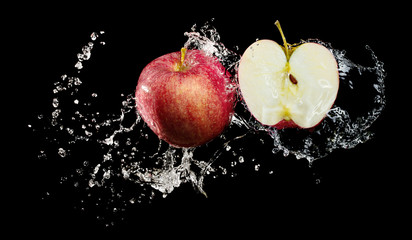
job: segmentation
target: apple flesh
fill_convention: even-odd
[[[287,44],[278,21],[277,24],[284,41],[284,47],[271,40],[259,40],[248,47],[242,56],[238,69],[239,87],[243,98],[251,114],[260,122],[265,125],[273,126],[279,129],[291,127],[311,128],[320,123],[332,106],[337,96],[339,85],[339,74],[336,60],[331,52],[325,47],[316,43],[305,43],[293,48]]]
[[[234,96],[235,90],[231,84],[230,75],[215,57],[207,56],[202,50],[187,50],[183,47],[181,52],[175,52],[164,55],[154,60],[145,67],[140,75],[136,90],[136,106],[140,115],[154,133],[161,139],[176,147],[195,147],[206,143],[220,135],[230,121],[233,114]]]

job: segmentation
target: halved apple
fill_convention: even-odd
[[[265,125],[273,126],[280,129],[287,127],[312,128],[321,122],[336,99],[339,86],[339,76],[337,63],[332,53],[325,47],[319,44],[310,42],[299,45],[291,45],[287,43],[279,23],[277,20],[276,25],[281,33],[284,43],[283,47],[271,40],[259,40],[248,47],[241,58],[238,71],[239,85],[242,96],[251,114],[260,122]]]

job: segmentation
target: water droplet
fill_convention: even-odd
[[[58,98],[53,98],[53,100],[52,104],[54,108],[57,108],[59,106],[59,102]]]
[[[243,156],[239,156],[238,160],[240,164],[241,163],[244,163],[244,157]]]
[[[108,170],[104,172],[103,177],[105,179],[109,179],[111,175],[110,172],[111,174],[111,170]]]
[[[85,130],[85,135],[89,137],[93,135],[93,133],[89,131]]]
[[[90,179],[88,184],[90,188],[91,187],[94,187],[95,185],[95,183],[93,179]]]
[[[122,170],[122,174],[124,179],[129,179],[130,175],[129,171],[127,171],[127,170],[123,168]]]
[[[77,85],[78,86],[82,84],[82,81],[80,79],[76,77],[75,79],[74,77],[74,85]]]
[[[77,69],[79,69],[79,70],[83,68],[83,65],[81,61],[78,61],[75,65],[74,67]]]
[[[59,148],[58,151],[58,155],[63,158],[65,158],[67,155],[67,153],[65,149],[61,148]]]
[[[103,161],[105,162],[111,160],[112,160],[112,155],[109,153],[105,154],[103,157]]]
[[[283,156],[286,157],[288,156],[290,152],[289,149],[285,148],[284,150],[283,148]]]
[[[56,110],[52,112],[52,118],[56,119],[59,115],[61,113],[61,109],[56,109]]]
[[[66,128],[66,131],[71,135],[75,134],[74,133],[74,130],[69,128]]]
[[[99,36],[97,32],[93,32],[90,37],[92,41],[95,41]]]

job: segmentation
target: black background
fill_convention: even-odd
[[[404,194],[409,188],[402,188],[407,176],[403,174],[403,164],[408,161],[406,144],[409,140],[401,140],[401,136],[408,137],[406,124],[401,124],[398,99],[401,95],[396,88],[400,80],[398,58],[401,43],[398,37],[403,27],[403,16],[385,6],[361,6],[349,4],[329,5],[313,2],[301,5],[293,4],[278,5],[258,3],[250,5],[228,4],[207,2],[190,4],[177,2],[172,4],[126,5],[113,6],[101,3],[91,6],[71,4],[54,6],[38,5],[14,7],[4,38],[11,43],[2,47],[13,52],[6,56],[12,75],[6,82],[13,84],[4,93],[17,94],[4,102],[11,109],[7,119],[18,125],[7,130],[13,130],[9,142],[15,148],[5,148],[4,159],[13,165],[5,168],[7,180],[2,183],[11,189],[3,196],[11,201],[12,205],[4,205],[5,211],[11,213],[9,222],[15,234],[27,233],[43,236],[57,236],[110,233],[127,234],[137,237],[145,235],[195,237],[199,236],[246,233],[278,235],[286,231],[291,234],[327,234],[332,229],[331,237],[360,230],[366,234],[396,233],[405,227],[399,220],[406,214]],[[72,70],[81,46],[85,45],[91,32],[105,30],[105,50],[93,52],[91,61],[99,58],[99,54],[112,57],[115,61],[108,63],[102,74],[107,76],[93,85],[108,98],[133,90],[140,72],[146,64],[158,56],[180,49],[186,40],[184,35],[195,23],[199,26],[212,18],[226,48],[238,46],[240,54],[258,38],[268,38],[280,42],[281,38],[273,23],[279,19],[289,42],[297,42],[301,39],[316,38],[332,43],[333,48],[347,50],[349,58],[360,63],[368,63],[364,46],[369,45],[381,61],[385,62],[387,106],[371,130],[376,133],[373,139],[350,150],[337,150],[327,157],[319,160],[309,169],[305,160],[297,160],[292,156],[279,160],[279,174],[272,176],[247,171],[234,178],[227,178],[211,181],[205,187],[208,198],[194,191],[189,184],[177,189],[165,199],[156,200],[151,204],[133,207],[125,213],[125,219],[110,227],[96,220],[94,212],[75,210],[76,193],[60,193],[43,200],[45,191],[61,192],[59,183],[48,183],[44,186],[45,181],[56,179],[54,166],[45,166],[38,163],[34,140],[25,126],[50,103],[53,84],[61,75]],[[117,113],[118,103],[114,97],[113,106],[106,106]],[[259,155],[265,161],[271,161],[273,154]],[[313,173],[322,180],[319,185],[315,183]],[[9,157],[5,157],[7,151],[13,151]]]

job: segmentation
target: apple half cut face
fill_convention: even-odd
[[[325,47],[316,43],[305,43],[296,47],[288,58],[290,48],[288,52],[273,40],[259,40],[248,47],[241,59],[238,71],[239,85],[242,96],[251,114],[260,122],[265,125],[273,126],[280,129],[288,127],[311,128],[320,123],[336,99],[339,86],[339,75],[336,61],[332,53]],[[289,47],[285,41],[285,47]]]

